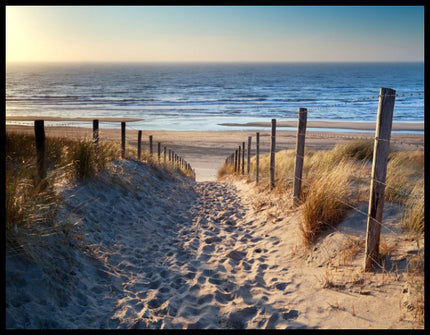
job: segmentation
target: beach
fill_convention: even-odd
[[[216,183],[216,174],[227,156],[251,135],[255,144],[255,131],[238,131],[206,132],[143,131],[144,146],[148,146],[148,136],[184,157],[196,171],[197,181],[133,160],[115,160],[105,172],[88,182],[65,183],[56,186],[64,201],[59,218],[73,223],[72,240],[66,239],[65,232],[50,237],[40,255],[46,262],[31,262],[8,250],[6,257],[6,328],[105,329],[288,329],[408,329],[417,327],[408,308],[410,296],[406,281],[406,259],[424,250],[424,240],[420,245],[404,236],[399,227],[401,212],[394,204],[385,203],[383,236],[386,244],[397,245],[390,258],[397,271],[361,272],[364,250],[347,262],[342,258],[349,242],[365,236],[366,219],[356,213],[350,213],[336,231],[330,231],[309,250],[303,249],[299,229],[300,211],[289,207],[273,206],[255,207],[261,196],[246,179],[226,179]],[[308,149],[326,149],[358,137],[371,138],[373,134],[310,132],[305,141]],[[393,143],[407,150],[423,150],[423,135],[392,134]],[[46,136],[92,137],[92,129],[65,127],[46,127]],[[276,149],[291,149],[295,147],[296,132],[279,130]],[[120,129],[100,129],[101,140],[120,140]],[[261,131],[261,152],[268,152],[270,141],[269,131]],[[137,144],[137,130],[127,130],[127,142],[132,146]],[[33,127],[7,126],[7,131],[32,133]]]

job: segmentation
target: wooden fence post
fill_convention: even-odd
[[[293,201],[293,206],[297,205],[300,199],[302,180],[303,162],[304,158],[305,138],[306,133],[307,113],[307,108],[299,108],[297,135],[296,146],[296,154],[295,171]]]
[[[161,144],[162,143],[158,142],[158,159],[159,163],[161,159]]]
[[[99,120],[93,120],[93,138],[94,146],[97,154],[98,151],[99,139]]]
[[[151,159],[152,159],[153,151],[153,137],[151,134],[149,137],[149,150]]]
[[[237,174],[240,174],[241,166],[241,145],[239,145],[238,148],[238,165]]]
[[[34,122],[35,138],[37,166],[37,174],[38,178],[37,183],[39,184],[41,185],[40,190],[42,191],[45,187],[44,183],[40,184],[42,183],[46,177],[46,154],[45,137],[44,124],[44,120],[35,120]]]
[[[125,157],[125,151],[126,133],[126,122],[121,122],[121,156],[123,160]]]
[[[275,185],[275,159],[276,139],[276,119],[272,119],[271,138],[270,159],[270,187],[273,189]]]
[[[164,145],[163,149],[163,153],[164,163],[166,163],[166,159],[167,149]]]
[[[377,263],[379,256],[379,249],[380,235],[384,202],[386,174],[388,161],[389,147],[396,91],[389,88],[381,88],[380,90],[375,137],[373,158],[372,175],[371,180],[369,205],[367,223],[367,230],[365,252],[364,271],[371,271]]]
[[[142,132],[140,129],[138,132],[138,159],[140,162],[141,158],[141,144],[142,136]]]
[[[244,175],[245,161],[245,142],[242,142],[242,169],[241,174]]]
[[[250,169],[250,165],[251,149],[251,144],[252,138],[250,135],[248,138],[248,143],[247,160],[247,174],[249,177]]]
[[[256,184],[258,184],[259,180],[259,154],[260,138],[260,134],[258,131],[256,134]]]
[[[235,152],[234,165],[234,170],[235,174],[237,172],[238,158],[238,152],[236,148]]]

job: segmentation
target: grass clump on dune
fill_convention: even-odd
[[[317,239],[321,232],[328,227],[337,225],[343,220],[349,208],[352,183],[350,176],[350,172],[353,166],[351,162],[343,161],[334,168],[330,169],[321,170],[314,174],[310,179],[301,209],[303,218],[300,228],[305,244],[310,245]]]

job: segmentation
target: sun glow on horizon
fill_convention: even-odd
[[[6,62],[229,62],[306,62],[389,61],[424,61],[424,7],[388,8],[324,6],[320,7],[280,6],[245,7],[151,6],[110,7],[102,6],[6,6]],[[382,19],[377,15],[383,11],[388,12]]]

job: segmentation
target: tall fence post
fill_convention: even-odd
[[[293,199],[293,206],[297,205],[300,199],[302,180],[303,162],[304,158],[305,138],[306,134],[307,112],[307,108],[299,108],[297,136],[296,145],[296,151],[295,174],[294,183],[293,190],[294,188]]]
[[[245,142],[242,142],[242,167],[241,174],[244,175],[245,159]]]
[[[271,133],[271,137],[270,158],[270,187],[273,189],[275,185],[275,159],[276,139],[276,119],[272,119]]]
[[[138,159],[140,162],[141,158],[141,144],[142,136],[142,132],[140,129],[138,132]]]
[[[158,142],[158,159],[159,163],[161,159],[161,144],[162,143]]]
[[[234,158],[234,170],[235,174],[237,172],[238,158],[238,152],[236,148],[234,155],[235,155]]]
[[[258,131],[256,134],[256,184],[258,184],[259,180],[259,156],[260,134]]]
[[[37,164],[37,168],[38,184],[42,183],[45,178],[46,176],[46,154],[45,139],[44,120],[34,120],[35,140],[36,150]],[[40,190],[44,190],[44,185],[42,184]]]
[[[242,156],[242,148],[239,144],[239,147],[237,151],[237,174],[240,174],[240,156]]]
[[[151,159],[152,159],[153,151],[153,137],[151,134],[149,137],[149,150]]]
[[[99,138],[99,120],[93,120],[93,137],[94,147],[96,151],[96,153],[98,152]]]
[[[250,165],[251,149],[251,144],[252,138],[250,135],[248,138],[248,143],[247,160],[247,174],[249,177],[250,169]]]
[[[385,192],[385,186],[389,149],[389,145],[392,126],[392,122],[396,91],[389,88],[381,88],[380,90],[374,146],[373,161],[368,214],[367,225],[367,230],[365,252],[364,271],[371,271],[377,263],[379,256],[379,247],[381,227]]]
[[[166,163],[166,157],[167,151],[166,153],[167,149],[164,145],[163,150],[163,155],[164,163]]]
[[[126,133],[126,122],[121,122],[121,156],[123,160],[125,157],[125,151]]]

